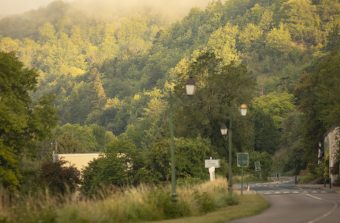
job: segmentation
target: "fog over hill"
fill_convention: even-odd
[[[161,13],[171,16],[176,16],[176,17],[185,15],[192,7],[203,7],[212,1],[208,0],[174,0],[170,1],[164,0],[99,0],[63,0],[63,2],[71,2],[74,7],[80,9],[84,10],[94,15],[106,15],[113,12],[120,12],[132,9],[144,7],[148,8],[152,8],[157,10]],[[54,0],[0,0],[0,15],[5,16],[22,13],[28,11],[38,9],[46,6]]]

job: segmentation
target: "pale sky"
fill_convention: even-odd
[[[168,5],[175,6],[168,9],[174,8],[188,10],[192,7],[201,7],[206,5],[210,0],[63,0],[66,1],[73,2],[75,1],[83,3],[88,4],[89,2],[93,4],[93,3],[98,4],[98,2],[104,2],[109,5],[141,5],[145,4],[149,5],[151,4],[153,5],[167,7]],[[41,7],[45,7],[48,4],[54,0],[0,0],[0,16],[22,13],[33,9],[37,9]]]

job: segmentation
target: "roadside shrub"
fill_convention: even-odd
[[[239,200],[237,196],[233,195],[227,195],[225,198],[225,203],[230,206],[234,205],[238,205],[239,204]]]
[[[44,162],[41,167],[41,172],[39,176],[39,179],[43,186],[49,189],[52,193],[57,194],[64,194],[67,192],[73,192],[76,190],[77,186],[80,182],[80,173],[75,167],[71,166],[68,167],[63,165],[67,163],[66,161],[60,160],[55,162],[49,161]]]
[[[216,208],[215,202],[212,196],[211,196],[206,192],[200,193],[196,191],[195,194],[195,198],[197,202],[199,207],[199,211],[203,213],[206,213],[215,210]]]
[[[126,169],[123,167],[125,166],[121,159],[118,158],[116,153],[110,153],[105,156],[101,157],[90,162],[88,166],[84,169],[83,174],[83,178],[82,185],[81,189],[84,194],[88,196],[97,196],[104,192],[108,188],[115,186],[121,187],[122,186],[127,185],[128,181],[128,175]]]
[[[164,205],[164,214],[166,219],[177,218],[187,216],[191,215],[190,214],[190,209],[188,204],[183,201],[184,200],[179,199],[175,202],[171,201],[170,197],[169,199],[167,199],[165,204]]]

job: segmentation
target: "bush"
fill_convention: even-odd
[[[233,195],[229,195],[225,197],[225,203],[230,206],[234,205],[238,205],[239,204],[239,200],[237,196]]]
[[[188,204],[183,201],[184,200],[179,199],[175,202],[173,202],[170,198],[170,196],[167,196],[168,198],[164,204],[163,209],[164,207],[164,214],[166,219],[176,218],[180,217],[189,216],[190,214],[190,208]]]
[[[48,161],[44,162],[41,167],[41,172],[39,178],[43,186],[47,187],[52,193],[57,194],[59,193],[64,194],[67,192],[73,192],[76,190],[77,186],[80,182],[80,172],[76,168],[72,166],[68,167],[63,165],[67,162],[66,161],[60,160],[56,162]]]
[[[195,198],[197,202],[199,207],[199,211],[203,213],[206,213],[215,210],[217,208],[216,205],[216,204],[212,196],[211,196],[206,192],[200,193],[196,191],[195,194]]]
[[[128,182],[128,176],[127,171],[124,167],[124,163],[119,159],[115,153],[112,153],[94,160],[87,166],[83,172],[83,178],[82,185],[81,189],[84,194],[88,196],[96,196],[103,192],[106,189],[113,186],[117,186],[120,187],[126,185]]]

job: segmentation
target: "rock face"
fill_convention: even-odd
[[[333,184],[336,182],[339,177],[340,166],[339,161],[337,158],[337,153],[339,152],[340,142],[340,127],[337,127],[333,128],[326,134],[324,142],[325,154],[329,155],[329,166],[331,182]]]

